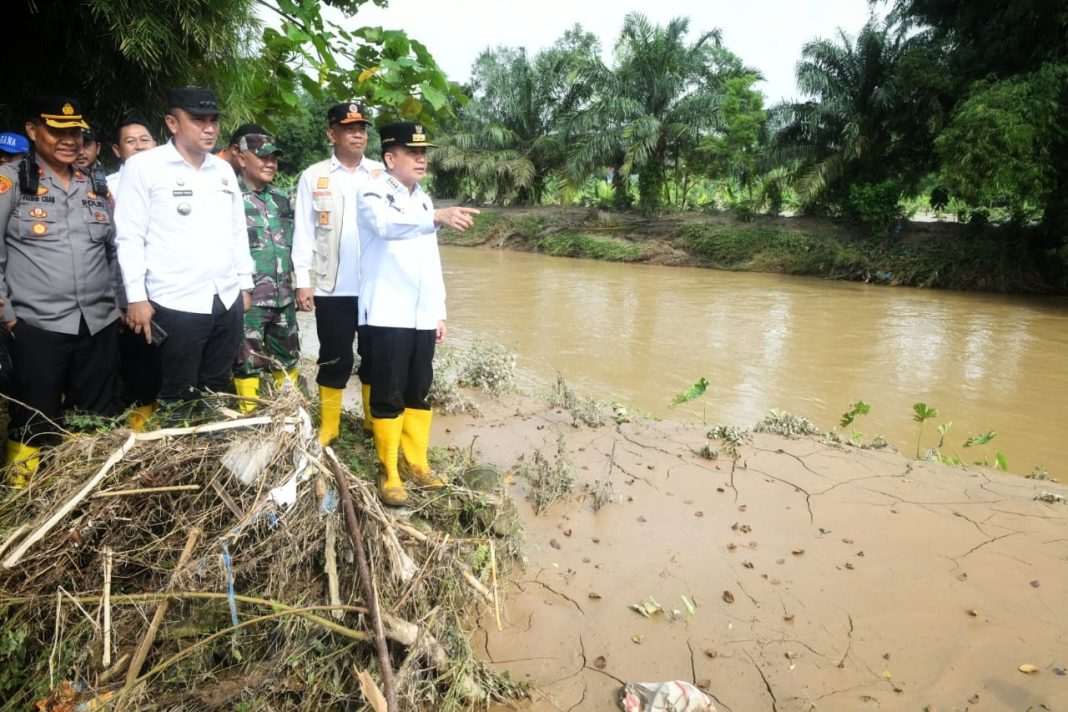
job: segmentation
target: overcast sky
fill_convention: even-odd
[[[590,0],[538,0],[532,3],[507,0],[390,0],[387,9],[365,4],[356,17],[357,24],[405,30],[409,36],[424,43],[452,81],[467,81],[475,57],[488,46],[524,47],[532,54],[554,43],[575,22],[599,37],[603,49],[610,52],[620,31],[625,14],[641,11],[650,21],[662,25],[676,17],[690,18],[689,42],[701,33],[717,28],[722,30],[724,44],[747,64],[758,68],[767,80],[757,87],[765,93],[769,106],[782,99],[798,99],[794,71],[803,44],[814,37],[832,38],[839,26],[854,37],[870,15],[869,0],[649,0],[645,2]]]

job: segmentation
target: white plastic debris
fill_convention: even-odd
[[[624,712],[717,712],[710,698],[689,682],[677,681],[650,683],[627,683],[621,690],[619,703]]]

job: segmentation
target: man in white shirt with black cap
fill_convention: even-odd
[[[152,343],[153,322],[164,339],[159,345],[162,370],[160,405],[187,401],[207,392],[233,392],[231,369],[242,339],[242,314],[249,307],[254,266],[249,250],[242,195],[231,165],[211,154],[219,134],[220,110],[213,92],[199,87],[186,87],[168,90],[169,110],[165,119],[172,141],[127,159],[119,186],[116,216],[118,254],[128,300],[127,322],[131,328]]]

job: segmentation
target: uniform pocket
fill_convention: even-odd
[[[99,208],[86,209],[85,218],[87,228],[91,241],[95,243],[105,243],[111,241],[114,235],[114,229],[109,215],[106,210]]]

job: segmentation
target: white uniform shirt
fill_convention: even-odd
[[[362,288],[359,323],[375,326],[409,328],[424,330],[436,329],[438,321],[446,319],[445,292],[432,200],[417,184],[412,192],[387,174],[382,174],[364,185],[360,191],[358,208],[361,244],[361,260]]]
[[[344,212],[340,217],[338,272],[333,291],[327,291],[315,286],[314,296],[360,296],[360,242],[356,213],[359,188],[371,178],[373,172],[385,171],[382,162],[363,157],[354,172],[349,170],[333,155],[330,160],[330,180],[344,196]],[[294,222],[294,241],[293,258],[297,289],[310,287],[310,268],[312,263],[315,240],[316,213],[313,207],[313,177],[306,170],[299,180]]]
[[[113,199],[116,196],[122,175],[122,167],[121,164],[119,170],[106,176],[106,179],[109,191]]]
[[[150,299],[167,308],[210,315],[215,294],[228,307],[235,302],[241,289],[252,289],[254,265],[249,249],[243,200],[234,172],[228,163],[209,153],[199,170],[188,164],[171,143],[136,154],[125,162],[119,186],[115,218],[119,261],[128,298],[130,303]]]

